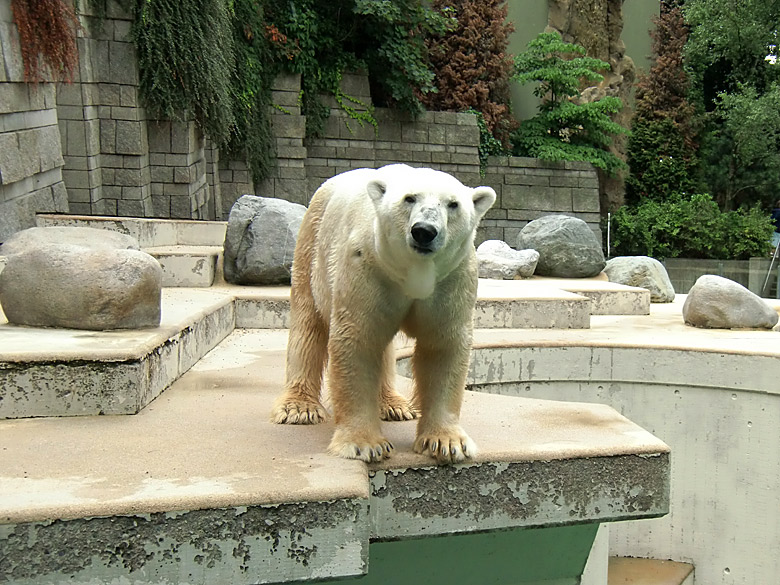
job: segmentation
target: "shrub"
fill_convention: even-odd
[[[422,101],[429,110],[461,112],[465,110],[473,110],[481,112],[486,129],[505,145],[509,146],[509,133],[518,125],[510,113],[509,78],[512,72],[513,63],[508,51],[509,36],[515,27],[507,21],[506,0],[433,0],[433,7],[454,15],[458,25],[439,38],[428,40],[429,56],[435,76],[434,83],[436,90],[423,96]]]
[[[577,104],[573,98],[579,97],[583,82],[600,82],[604,78],[596,71],[609,69],[609,63],[585,56],[585,49],[578,45],[563,42],[558,33],[542,33],[528,44],[528,49],[516,57],[514,79],[522,84],[537,82],[534,94],[542,99],[537,116],[522,123],[511,139],[515,154],[554,161],[561,160],[589,162],[613,176],[617,170],[625,167],[625,163],[605,149],[611,144],[613,135],[627,133],[626,129],[611,120],[610,115],[620,111],[622,103],[619,98],[607,96],[595,101]]]
[[[709,194],[695,194],[690,196],[674,195],[667,200],[644,199],[636,206],[622,206],[614,215],[611,229],[612,249],[615,255],[644,255],[661,259],[679,257],[720,259],[744,259],[765,254],[769,251],[771,234],[774,228],[768,215],[758,207],[727,212],[722,212]]]

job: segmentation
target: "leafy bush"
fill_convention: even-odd
[[[774,229],[769,216],[758,207],[727,212],[721,212],[716,202],[707,194],[695,194],[690,196],[674,195],[667,200],[644,199],[636,206],[623,206],[614,214],[611,231],[612,247],[615,255],[644,255],[661,259],[679,257],[721,259],[746,259],[752,256],[760,256],[768,253],[771,234]]]
[[[609,116],[622,110],[622,103],[619,98],[607,96],[595,101],[578,103],[572,98],[579,98],[582,82],[600,82],[604,78],[596,71],[609,69],[609,64],[601,60],[585,56],[585,49],[578,45],[564,42],[558,33],[542,33],[528,44],[527,50],[516,57],[514,79],[522,84],[537,82],[534,94],[542,99],[537,116],[522,123],[512,137],[515,154],[549,160],[586,161],[612,175],[618,170],[625,167],[625,163],[605,149],[612,143],[613,135],[627,133],[626,129],[611,120]]]

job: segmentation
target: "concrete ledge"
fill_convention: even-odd
[[[222,246],[199,246],[178,245],[174,246],[160,246],[143,248],[146,252],[158,260],[163,272],[162,287],[186,287],[207,288],[212,286],[217,278],[218,270],[223,250]]]
[[[0,558],[13,560],[1,566],[0,581],[21,585],[68,583],[270,583],[354,576],[373,570],[366,562],[370,542],[448,535],[575,525],[586,526],[592,542],[598,523],[615,519],[655,517],[668,511],[669,451],[665,444],[609,408],[597,405],[569,404],[468,393],[463,409],[463,423],[482,450],[476,459],[466,465],[435,467],[429,458],[412,453],[416,422],[385,423],[384,428],[398,452],[385,464],[370,466],[325,455],[333,423],[310,426],[281,426],[268,423],[268,413],[282,382],[286,332],[276,330],[235,331],[136,417],[47,418],[0,422]],[[408,392],[408,379],[398,378],[399,389]],[[46,551],[66,549],[69,555],[52,555]]]
[[[180,291],[164,288],[161,327],[147,330],[95,332],[60,329],[39,329],[0,324],[0,387],[4,389],[0,401],[0,418],[8,418],[102,414],[136,414],[232,331],[235,326],[232,298],[223,294],[200,291]]]

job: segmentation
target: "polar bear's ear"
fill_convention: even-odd
[[[472,198],[476,213],[480,217],[486,213],[489,208],[493,205],[496,199],[496,192],[490,187],[481,186],[474,189],[472,194]]]
[[[380,201],[386,192],[387,187],[384,181],[378,180],[373,180],[368,183],[366,188],[368,194],[374,203],[376,203]]]

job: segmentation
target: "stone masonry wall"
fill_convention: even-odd
[[[591,166],[580,164],[553,165],[530,159],[493,159],[484,177],[479,174],[479,130],[474,115],[431,111],[415,118],[394,110],[372,107],[368,79],[362,75],[345,75],[342,84],[342,105],[330,98],[331,115],[320,138],[305,138],[306,121],[299,106],[300,78],[295,75],[280,76],[273,89],[272,125],[276,163],[269,177],[255,186],[245,160],[230,160],[203,136],[193,121],[151,120],[141,104],[138,67],[130,34],[131,16],[114,0],[106,0],[105,19],[89,13],[91,2],[80,5],[79,68],[73,84],[42,84],[36,87],[23,83],[16,30],[8,0],[0,0],[0,44],[3,60],[0,82],[0,242],[9,234],[33,225],[36,212],[69,212],[75,214],[204,219],[226,219],[234,202],[245,193],[281,198],[306,205],[314,191],[324,180],[349,169],[399,163],[430,167],[451,173],[467,185],[487,184],[496,189],[499,200],[483,222],[477,239],[500,238],[514,245],[517,232],[530,220],[548,213],[565,213],[583,218],[599,234],[598,180]],[[359,113],[371,109],[377,125],[356,120],[343,106]]]
[[[55,99],[55,86],[51,83],[32,85],[24,82],[23,68],[17,32],[9,2],[0,2],[0,242],[13,233],[34,224],[35,212],[62,212],[68,209],[66,190],[63,181],[63,161]]]
[[[273,176],[258,186],[257,195],[281,198],[305,205],[322,182],[337,174],[354,168],[379,166],[400,162],[415,166],[426,166],[450,173],[469,186],[488,185],[496,190],[498,201],[483,220],[477,237],[478,243],[486,239],[501,239],[514,246],[519,232],[526,223],[543,215],[559,213],[579,217],[601,238],[599,205],[599,182],[595,169],[587,163],[549,163],[535,159],[512,157],[491,157],[484,177],[480,175],[479,154],[479,132],[474,115],[444,112],[428,112],[415,119],[397,111],[380,108],[374,110],[377,128],[367,123],[361,124],[331,99],[331,113],[321,137],[305,139],[305,119],[295,105],[300,88],[297,76],[288,76],[279,80],[274,93],[275,107],[273,115],[278,164]],[[342,84],[342,93],[355,99],[348,104],[358,111],[364,111],[372,103],[365,76],[345,75]],[[232,196],[223,196],[223,208],[228,210],[240,193],[233,189]]]

